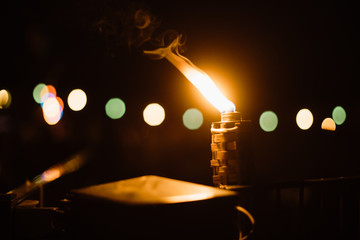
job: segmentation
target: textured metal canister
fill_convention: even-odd
[[[230,185],[246,185],[251,183],[254,173],[252,154],[251,137],[251,121],[241,119],[240,113],[236,112],[229,113],[222,113],[220,122],[213,122],[211,128],[211,149],[212,153],[211,166],[213,170],[213,182],[216,187],[225,188]]]

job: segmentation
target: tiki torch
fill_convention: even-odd
[[[211,131],[211,149],[212,153],[211,166],[213,170],[213,182],[215,186],[222,188],[233,188],[230,186],[249,184],[253,173],[251,170],[252,163],[250,159],[250,132],[251,122],[246,120],[242,120],[240,113],[236,111],[235,105],[222,94],[213,81],[207,74],[193,64],[190,60],[179,54],[178,48],[181,36],[178,36],[169,46],[151,51],[145,51],[143,52],[157,59],[165,58],[177,68],[202,94],[214,107],[218,109],[221,114],[221,122],[212,122]]]

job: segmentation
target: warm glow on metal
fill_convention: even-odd
[[[185,195],[180,195],[170,196],[165,198],[165,201],[168,201],[169,203],[176,202],[181,202],[194,201],[198,201],[210,198],[212,198],[214,194],[213,193],[209,191],[210,192],[203,192],[191,194]]]
[[[179,44],[179,36],[167,47],[157,49],[153,51],[144,51],[145,54],[159,58],[165,58],[171,63],[193,84],[212,105],[222,113],[225,112],[232,112],[236,110],[235,105],[222,94],[213,81],[209,76],[200,69],[194,65],[191,61],[178,53],[177,48]]]

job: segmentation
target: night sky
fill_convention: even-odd
[[[210,122],[220,121],[220,113],[208,103],[182,74],[166,60],[152,60],[141,52],[159,47],[159,40],[164,33],[172,31],[183,35],[186,41],[182,53],[211,77],[242,114],[243,118],[253,121],[252,138],[255,169],[254,176],[257,182],[296,180],[308,178],[333,177],[360,175],[360,162],[356,157],[358,153],[359,81],[355,76],[355,58],[358,41],[354,2],[345,1],[328,1],[324,4],[307,1],[148,1],[91,1],[77,0],[66,3],[62,1],[9,1],[3,36],[6,40],[4,47],[6,54],[5,77],[1,78],[0,87],[12,93],[12,103],[8,109],[0,109],[0,135],[1,139],[0,164],[1,191],[7,191],[42,172],[49,167],[84,149],[91,150],[91,156],[87,164],[77,172],[56,181],[65,190],[77,187],[151,174],[211,185]],[[42,117],[41,108],[32,97],[32,90],[40,82],[53,85],[65,103],[63,118],[54,126],[47,125]],[[160,103],[166,111],[165,121],[159,127],[150,127],[143,121],[142,112],[148,103]],[[347,117],[345,123],[332,132],[321,130],[321,122],[332,113],[333,108],[339,105],[346,109]],[[204,114],[204,122],[199,130],[189,131],[182,123],[182,115],[187,108],[197,108]],[[66,104],[67,95],[75,88],[82,88],[89,98],[83,111],[73,112]],[[105,103],[112,97],[122,98],[126,105],[126,113],[121,119],[113,120],[105,116]],[[273,133],[264,132],[258,124],[261,113],[267,110],[275,111],[280,122]],[[296,113],[303,108],[310,108],[315,118],[311,128],[305,131],[298,128],[295,121]],[[133,13],[139,8],[148,13],[152,20],[148,28],[141,32],[134,27]]]

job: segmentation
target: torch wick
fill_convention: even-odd
[[[225,112],[221,114],[221,122],[228,122],[239,121],[241,120],[241,116],[239,112],[233,111],[235,112]]]

